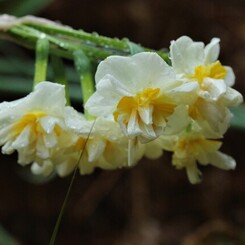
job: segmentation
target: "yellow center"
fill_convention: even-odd
[[[36,112],[31,112],[26,114],[16,122],[13,128],[14,133],[18,135],[22,132],[25,127],[30,126],[31,126],[33,131],[36,133],[41,133],[42,131],[42,129],[39,122],[38,123],[38,119],[45,116],[46,115],[44,112],[34,111]]]
[[[43,134],[43,129],[40,124],[39,119],[47,115],[45,112],[39,111],[35,111],[27,113],[15,123],[12,129],[14,134],[17,135],[18,135],[22,132],[25,127],[30,126],[32,131],[36,134]],[[55,125],[54,130],[54,132],[57,134],[55,135],[60,135],[61,131],[60,127],[57,125]]]
[[[127,124],[131,115],[132,111],[136,111],[136,116],[138,120],[139,118],[138,109],[141,107],[146,107],[153,106],[153,121],[160,121],[161,116],[162,117],[166,117],[173,113],[175,106],[176,106],[172,99],[165,95],[159,95],[160,93],[160,88],[147,88],[133,97],[133,96],[126,96],[122,97],[118,104],[116,109],[113,114],[114,116],[115,121],[119,121],[118,120],[119,115],[123,115],[123,123]]]
[[[200,65],[195,68],[195,70],[194,74],[192,78],[196,80],[201,84],[204,78],[207,77],[213,78],[216,79],[224,79],[227,74],[227,70],[226,69],[220,62],[221,61],[217,61],[211,64],[206,66]]]
[[[206,139],[202,137],[190,137],[186,138],[179,140],[175,146],[174,150],[177,154],[178,156],[182,158],[182,157],[186,158],[193,157],[198,157],[199,155],[200,154],[204,152],[209,153],[217,151],[220,147],[221,146],[221,142],[217,140],[212,140]]]
[[[87,139],[80,137],[75,144],[75,151],[81,151],[83,148],[84,150],[84,148],[86,141],[89,141]]]

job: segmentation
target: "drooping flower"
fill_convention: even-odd
[[[222,144],[222,142],[218,140],[208,139],[203,136],[200,132],[196,131],[189,131],[187,130],[178,135],[166,137],[161,137],[163,149],[173,152],[172,164],[178,169],[186,168],[188,178],[192,184],[200,182],[201,178],[201,173],[197,166],[197,162],[202,165],[206,165],[210,164],[221,169],[226,170],[234,169],[236,165],[235,160],[231,157],[219,151]]]
[[[113,169],[120,168],[127,165],[127,138],[122,134],[118,125],[113,121],[101,118],[97,118],[96,121],[87,121],[81,114],[76,116],[76,118],[67,125],[72,128],[76,136],[74,138],[73,143],[68,146],[64,149],[61,149],[56,152],[51,159],[59,176],[65,176],[73,171],[77,164],[81,174],[89,174],[94,171],[95,168],[108,169]]]
[[[67,128],[64,120],[65,108],[66,103],[64,86],[49,82],[42,82],[35,86],[35,90],[25,97],[11,102],[4,102],[0,104],[0,145],[2,145],[2,153],[6,154],[10,154],[17,150],[18,154],[18,162],[23,165],[29,164],[33,162],[38,162],[48,160],[56,149],[57,148],[65,146],[69,142],[71,137],[70,132]]]
[[[199,88],[197,92],[198,96],[195,102],[189,106],[189,114],[193,120],[197,122],[205,133],[207,137],[215,138],[222,137],[228,128],[231,117],[232,116],[228,107],[235,106],[241,103],[243,99],[241,94],[232,88],[231,87],[235,81],[235,76],[231,67],[222,65],[218,59],[220,48],[218,38],[213,38],[210,43],[206,46],[201,42],[195,42],[190,38],[186,36],[183,36],[175,41],[172,41],[170,47],[170,56],[173,68],[177,75],[178,79],[179,79],[186,83],[198,82]]]
[[[96,91],[90,98],[85,106],[89,113],[96,116],[111,117],[118,123],[126,136],[131,139],[138,137],[143,143],[157,138],[160,134],[172,134],[181,131],[189,122],[188,118],[187,105],[191,103],[196,95],[195,91],[197,87],[196,83],[188,84],[183,84],[176,80],[175,74],[170,66],[159,56],[156,53],[144,52],[129,57],[115,56],[110,56],[99,64],[95,77],[96,83]]]

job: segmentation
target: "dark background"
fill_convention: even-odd
[[[244,146],[245,132],[232,127],[225,136],[222,151],[233,156],[237,161],[237,170],[228,172],[210,167],[201,168],[203,175],[203,183],[192,186],[188,181],[184,170],[180,171],[171,166],[170,154],[166,153],[161,159],[154,161],[143,159],[135,168],[112,171],[102,171],[98,170],[88,176],[77,176],[68,202],[58,235],[57,244],[80,244],[153,245],[173,245],[177,244],[188,245],[239,245],[245,244],[245,206],[244,179],[245,175],[244,156]],[[188,35],[194,39],[208,43],[212,37],[221,37],[221,52],[220,59],[222,63],[233,67],[237,77],[235,88],[245,95],[245,15],[245,1],[241,0],[203,0],[185,0],[181,1],[173,0],[126,0],[122,1],[114,0],[107,1],[91,0],[54,0],[44,8],[37,10],[36,15],[54,20],[58,20],[67,25],[90,32],[95,31],[102,35],[112,37],[127,38],[146,47],[157,49],[168,47],[171,40],[183,35]],[[9,232],[20,244],[48,244],[54,225],[71,178],[55,178],[46,183],[35,184],[28,173],[16,164],[16,155],[10,156],[1,156],[0,173],[0,222],[5,230]],[[2,1],[3,9],[10,12],[14,7],[14,1]],[[16,98],[11,94],[1,94],[1,100]]]

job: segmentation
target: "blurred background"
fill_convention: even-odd
[[[202,183],[194,186],[189,183],[184,170],[180,171],[171,166],[171,156],[167,153],[160,159],[155,161],[144,159],[135,168],[112,171],[96,171],[88,176],[77,176],[66,209],[57,238],[57,244],[79,244],[98,245],[103,244],[128,245],[178,245],[245,245],[245,185],[244,144],[245,132],[232,127],[224,137],[222,151],[233,156],[237,161],[237,170],[228,172],[210,167],[201,168],[203,175]],[[245,96],[245,0],[239,0],[125,0],[121,1],[115,0],[100,1],[96,0],[21,0],[0,0],[0,12],[20,16],[31,14],[50,19],[89,32],[97,32],[102,35],[121,38],[126,37],[132,41],[154,49],[167,48],[171,40],[183,35],[189,35],[193,40],[208,43],[212,37],[221,37],[221,52],[220,59],[222,63],[233,67],[237,77],[235,88]],[[15,155],[7,156],[1,155],[0,160],[0,244],[48,244],[56,220],[71,178],[54,178],[46,180],[33,178],[27,171],[17,165]],[[33,61],[34,53],[2,40],[0,46],[0,59],[1,101],[19,98],[32,87],[31,83],[34,66]],[[8,86],[14,84],[18,87],[16,91],[6,93]]]

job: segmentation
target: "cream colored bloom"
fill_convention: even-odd
[[[65,146],[70,140],[70,132],[67,128],[65,122],[65,105],[66,103],[64,86],[48,82],[41,82],[36,86],[34,91],[25,97],[21,99],[10,102],[4,102],[0,104],[0,145],[2,145],[2,153],[7,154],[11,154],[16,150],[18,153],[18,162],[23,165],[33,162],[38,162],[48,160],[52,155],[56,148]]]
[[[227,107],[236,106],[243,101],[242,95],[231,87],[235,81],[235,76],[231,67],[222,65],[218,59],[220,48],[218,38],[213,38],[210,43],[206,46],[201,42],[195,42],[187,36],[183,36],[175,41],[172,41],[170,47],[170,56],[173,68],[177,75],[178,79],[179,79],[186,83],[198,82],[199,86],[197,99],[189,108],[189,114],[193,120],[195,120],[200,126],[207,137],[213,138],[222,137],[229,126],[230,119],[232,115]]]
[[[95,77],[97,90],[90,98],[85,106],[91,115],[108,117],[113,116],[115,121],[119,123],[122,130],[130,139],[137,137],[143,142],[155,139],[162,134],[172,134],[181,131],[189,122],[187,108],[187,104],[191,103],[196,95],[197,84],[183,84],[177,81],[172,68],[165,63],[162,58],[155,53],[143,52],[130,57],[110,56],[99,64]]]
[[[81,174],[90,174],[95,168],[108,169],[113,169],[120,168],[127,165],[127,139],[123,135],[118,125],[113,121],[101,118],[97,118],[95,122],[85,120],[81,114],[79,119],[77,115],[75,124],[73,120],[69,126],[72,127],[76,135],[72,144],[63,149],[61,149],[55,153],[51,159],[59,176],[65,176],[72,172],[78,163],[79,170]],[[79,127],[73,127],[78,123],[80,119]]]
[[[200,132],[190,131],[186,131],[179,134],[181,135],[171,136],[167,138],[161,137],[163,149],[173,152],[173,157],[172,162],[174,166],[178,169],[186,168],[188,178],[192,184],[200,182],[201,178],[201,173],[197,166],[197,162],[202,165],[206,165],[210,164],[216,167],[226,170],[234,169],[236,165],[235,160],[231,157],[219,151],[222,144],[222,142],[218,140],[213,140],[205,138]]]

